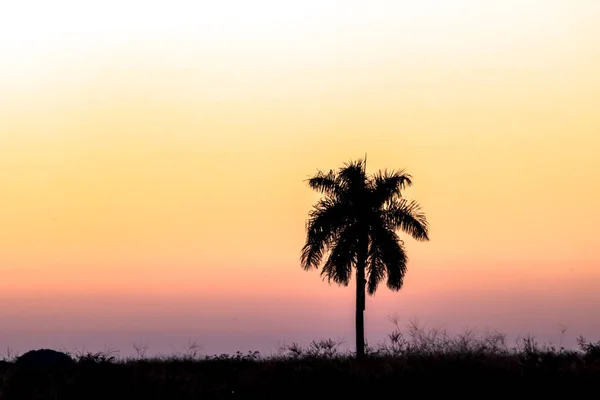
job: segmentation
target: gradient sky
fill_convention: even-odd
[[[371,342],[381,341],[392,328],[387,316],[396,314],[405,322],[412,318],[457,330],[465,327],[494,328],[512,335],[535,333],[543,340],[557,340],[562,323],[572,344],[577,334],[600,340],[600,210],[600,2],[593,0],[266,1],[98,1],[11,1],[0,9],[0,346],[22,351],[39,347],[90,348],[115,347],[127,355],[133,342],[149,344],[151,351],[171,353],[191,340],[203,344],[205,352],[272,351],[279,343],[331,337],[353,343],[354,289],[327,285],[316,272],[303,272],[298,261],[308,212],[318,197],[303,181],[320,169],[334,168],[368,153],[368,169],[405,168],[415,179],[406,195],[420,202],[432,226],[430,243],[407,242],[410,260],[404,290],[394,294],[384,287],[366,303],[366,334]]]

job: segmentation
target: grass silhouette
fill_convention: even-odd
[[[256,352],[202,356],[194,342],[188,350],[171,356],[149,357],[139,353],[137,357],[119,358],[116,351],[70,354],[77,361],[72,365],[53,367],[18,366],[16,354],[0,363],[0,399],[214,399],[237,398],[267,399],[330,398],[397,395],[444,396],[454,395],[483,397],[533,395],[537,397],[558,394],[571,397],[595,390],[600,379],[600,342],[594,343],[580,337],[578,350],[570,350],[550,345],[539,345],[533,336],[518,338],[514,346],[507,346],[505,335],[493,332],[478,335],[472,330],[454,336],[442,329],[426,328],[414,322],[404,329],[397,328],[388,335],[387,340],[375,346],[365,345],[365,358],[356,360],[354,352],[339,351],[340,343],[332,340],[315,341],[304,347],[295,343],[282,347],[277,354],[265,357]]]

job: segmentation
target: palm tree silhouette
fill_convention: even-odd
[[[301,251],[301,263],[305,270],[318,269],[323,257],[328,256],[322,268],[321,276],[340,285],[348,286],[354,268],[356,272],[356,356],[361,359],[365,353],[364,327],[365,289],[373,296],[379,283],[387,278],[387,287],[394,291],[401,290],[407,265],[407,257],[403,242],[397,235],[396,230],[402,230],[418,241],[428,241],[428,222],[418,203],[402,198],[402,190],[412,184],[411,176],[402,171],[381,171],[369,176],[366,172],[366,155],[364,159],[347,163],[337,171],[331,170],[327,173],[320,171],[307,182],[311,188],[324,195],[310,211],[306,227],[306,242]]]

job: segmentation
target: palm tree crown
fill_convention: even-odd
[[[306,242],[301,252],[301,263],[305,270],[317,269],[325,256],[327,256],[320,275],[345,287],[349,284],[353,268],[357,272],[357,356],[364,354],[364,331],[362,313],[365,308],[365,289],[372,296],[380,283],[385,279],[389,289],[396,291],[401,289],[406,271],[407,257],[404,246],[396,231],[401,230],[419,241],[429,241],[427,220],[419,205],[402,197],[402,191],[412,184],[411,176],[402,171],[381,171],[367,176],[364,159],[346,164],[337,171],[330,170],[326,173],[320,171],[307,181],[311,188],[324,195],[310,211],[306,227],[307,233]]]

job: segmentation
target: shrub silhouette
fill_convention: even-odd
[[[74,363],[74,361],[68,354],[49,349],[41,349],[37,350],[32,350],[21,355],[16,361],[16,365],[21,366],[50,367],[70,365]]]

